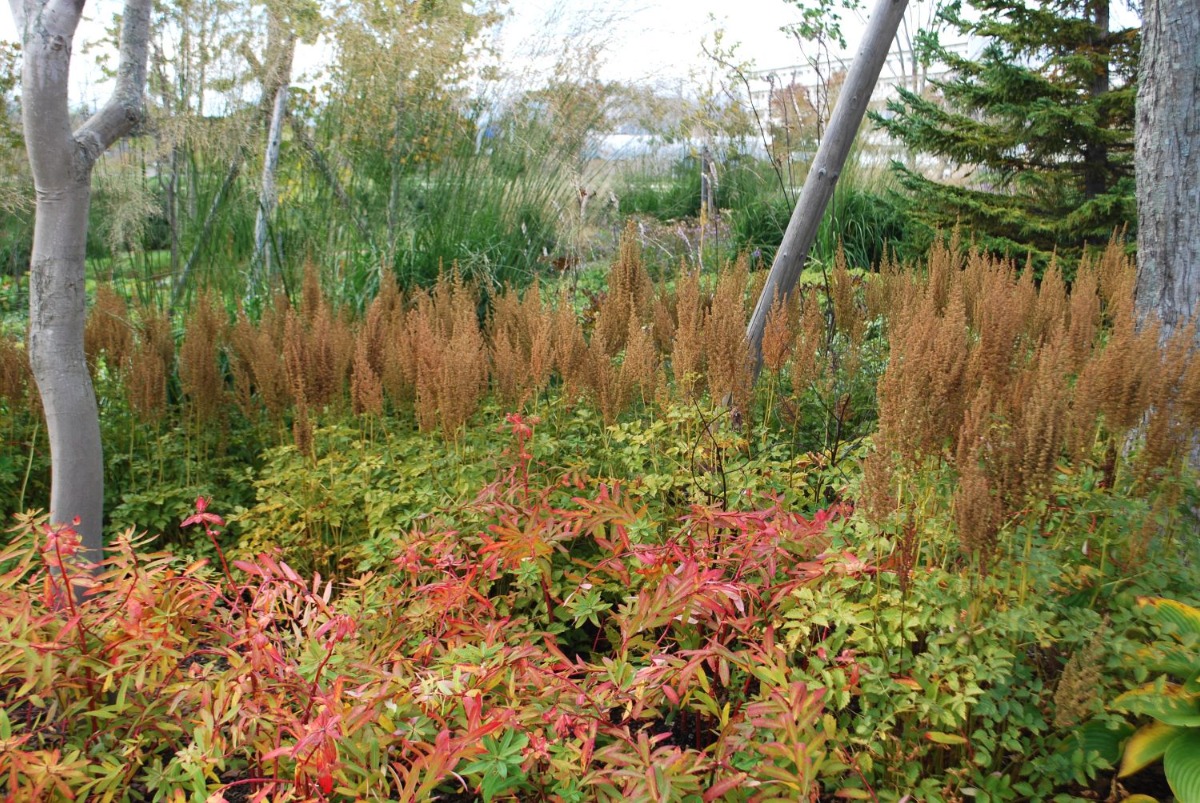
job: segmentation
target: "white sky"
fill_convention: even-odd
[[[687,80],[693,72],[708,68],[700,44],[720,27],[726,29],[725,44],[740,43],[738,58],[753,61],[761,68],[788,66],[800,60],[795,44],[778,29],[798,17],[796,10],[784,0],[609,0],[603,4],[592,0],[511,0],[502,39],[505,52],[521,52],[530,40],[565,32],[575,25],[592,26],[592,35],[606,40],[601,76],[607,79],[657,83],[668,87]],[[101,36],[103,24],[123,6],[121,0],[86,0],[85,19],[76,38],[72,68],[74,100],[95,102],[102,89],[94,85],[93,57],[82,53],[84,41]],[[18,37],[9,10],[0,8],[0,40],[16,41]],[[318,49],[299,55],[298,69],[310,69],[321,57]],[[860,26],[849,20],[845,30],[852,48]]]
[[[758,69],[789,67],[803,60],[795,41],[778,29],[798,19],[799,11],[785,0],[528,0],[509,0],[510,19],[505,23],[501,41],[505,54],[525,53],[532,42],[569,38],[570,29],[581,26],[606,43],[602,78],[653,84],[671,88],[688,83],[692,75],[713,69],[700,50],[702,41],[711,41],[715,30],[725,29],[724,45],[738,44],[737,56],[740,61],[752,61]],[[73,100],[96,103],[104,88],[94,86],[93,58],[82,53],[84,40],[101,36],[102,24],[123,6],[122,0],[86,0],[85,21],[76,37],[73,71]],[[867,10],[846,16],[842,28],[851,53],[855,50],[863,32]],[[309,48],[298,53],[297,72],[310,70],[321,62],[321,49]],[[12,17],[7,10],[0,10],[0,39],[14,41],[17,37]],[[1131,24],[1132,15],[1119,6],[1114,11],[1114,24]],[[869,11],[877,0],[862,0]]]
[[[523,34],[536,34],[557,6],[568,17],[593,15],[593,21],[612,23],[602,27],[608,43],[604,77],[626,81],[659,80],[667,83],[688,77],[690,72],[708,66],[700,48],[703,41],[711,41],[715,30],[725,29],[725,45],[739,43],[738,56],[744,60],[753,59],[760,68],[788,66],[800,61],[794,40],[778,31],[781,27],[798,19],[799,13],[785,0],[611,0],[607,3],[598,3],[593,0],[513,0],[511,7],[514,13],[505,35],[511,40],[519,40]],[[848,29],[857,28],[850,22]]]

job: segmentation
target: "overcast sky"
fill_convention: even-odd
[[[521,52],[530,41],[555,35],[568,36],[572,27],[593,25],[592,36],[606,40],[602,78],[630,81],[650,81],[669,86],[688,79],[694,71],[706,68],[700,45],[720,28],[726,30],[725,44],[741,43],[738,55],[762,68],[789,66],[799,60],[796,44],[778,29],[797,18],[796,9],[784,0],[610,0],[604,4],[589,0],[513,0],[509,4],[511,16],[502,30],[505,52]],[[92,57],[82,53],[82,42],[101,35],[103,23],[122,8],[122,0],[87,0],[85,20],[76,39],[72,69],[75,100],[95,100],[98,90],[90,78]],[[0,39],[15,41],[17,36],[10,12],[0,8]],[[301,55],[297,69],[313,68],[322,59],[318,48]],[[859,26],[852,20],[846,27],[852,48]]]
[[[606,42],[602,78],[659,84],[669,87],[687,81],[693,73],[712,68],[701,53],[701,44],[723,28],[726,45],[738,43],[738,58],[763,69],[788,67],[803,61],[797,44],[779,29],[799,18],[798,10],[787,0],[534,0],[509,0],[510,17],[503,27],[502,43],[505,54],[520,54],[532,43],[557,37],[568,41],[572,30],[582,27]],[[93,85],[92,57],[82,54],[82,42],[100,36],[103,26],[123,5],[122,0],[86,0],[85,19],[75,44],[76,59],[72,69],[74,99],[95,101],[100,89]],[[866,12],[847,15],[842,27],[851,53],[855,50],[864,29]],[[321,48],[310,48],[298,55],[297,72],[316,68],[323,57]],[[0,10],[0,39],[15,41],[17,37],[10,13],[5,9]],[[1114,10],[1114,24],[1133,24],[1135,18],[1119,2]],[[863,4],[871,9],[876,0],[864,0]]]

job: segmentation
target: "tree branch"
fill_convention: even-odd
[[[150,29],[151,0],[126,0],[121,33],[118,71],[116,85],[107,103],[77,130],[74,137],[89,163],[94,163],[105,150],[132,130],[142,119],[144,114],[143,89],[145,85]]]

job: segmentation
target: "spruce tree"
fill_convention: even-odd
[[[1087,244],[1103,245],[1117,229],[1132,229],[1136,219],[1132,151],[1139,29],[1110,30],[1110,0],[966,0],[975,13],[964,13],[961,0],[946,11],[953,28],[986,43],[975,60],[933,44],[931,57],[950,66],[949,79],[933,82],[935,91],[922,96],[903,90],[874,121],[912,152],[936,155],[967,171],[966,179],[952,183],[932,181],[910,165],[893,164],[914,218],[931,227],[947,229],[961,223],[986,250],[1019,258],[1030,255],[1040,269],[1054,253],[1072,262]]]

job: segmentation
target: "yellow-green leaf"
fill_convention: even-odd
[[[1148,597],[1138,597],[1138,603],[1144,608],[1151,608],[1154,618],[1163,624],[1170,624],[1175,626],[1181,634],[1189,633],[1200,637],[1200,610],[1171,599]]]
[[[1170,725],[1185,727],[1200,727],[1200,695],[1182,693],[1181,687],[1175,684],[1164,684],[1160,682],[1147,684],[1141,687],[1122,694],[1114,700],[1112,705],[1115,709],[1148,716]]]
[[[1162,723],[1154,723],[1138,730],[1130,739],[1126,745],[1119,772],[1119,777],[1126,777],[1159,760],[1164,754],[1171,743],[1181,734],[1187,730]]]
[[[945,745],[963,745],[967,744],[967,739],[961,735],[942,732],[929,731],[924,734],[926,739],[935,743]]]

